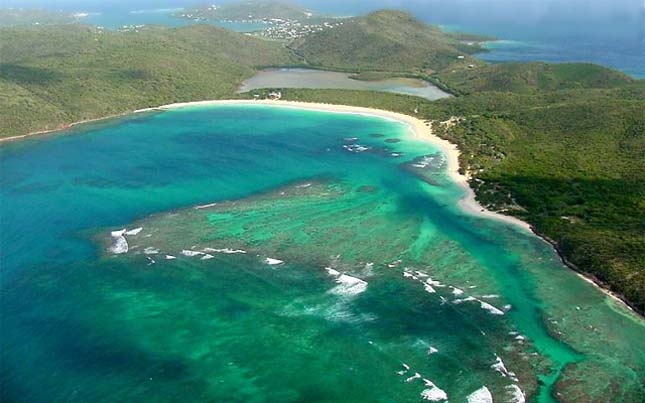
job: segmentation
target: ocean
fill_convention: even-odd
[[[570,62],[592,62],[617,69],[637,78],[645,78],[645,4],[639,0],[522,0],[368,0],[303,0],[299,3],[317,11],[345,15],[359,15],[381,8],[406,9],[426,22],[443,26],[447,29],[491,35],[497,37],[499,41],[488,44],[489,52],[478,56],[490,62],[525,61]],[[188,0],[117,0],[107,1],[57,0],[3,0],[3,6],[26,7],[34,6],[96,13],[87,18],[88,22],[109,27],[155,23],[175,26],[187,23],[170,17],[162,10],[192,6],[204,3]],[[228,27],[240,31],[252,30],[257,27],[235,24]],[[131,11],[144,11],[132,15]],[[216,1],[220,4],[231,1]]]
[[[258,105],[236,106],[198,106],[140,114],[82,126],[55,134],[0,146],[0,242],[2,246],[2,330],[0,334],[0,387],[3,401],[278,401],[463,401],[491,394],[496,400],[521,401],[524,394],[548,403],[555,396],[580,396],[601,401],[637,401],[641,396],[645,353],[642,322],[563,265],[550,246],[525,230],[497,221],[466,215],[456,206],[464,191],[447,177],[445,156],[430,144],[413,138],[405,124],[383,118]]]

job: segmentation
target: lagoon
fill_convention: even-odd
[[[57,400],[164,401],[168,399],[228,401],[418,401],[425,397],[462,402],[485,387],[496,400],[521,401],[522,396],[544,401],[569,397],[636,402],[642,395],[644,353],[642,320],[564,267],[550,246],[530,233],[506,223],[464,213],[457,205],[464,191],[448,177],[445,156],[433,145],[411,135],[408,125],[381,117],[252,104],[244,105],[191,106],[139,114],[1,146],[0,153],[2,276],[1,388],[4,400],[33,402]],[[109,248],[123,236],[128,252]]]
[[[277,68],[261,70],[251,78],[244,81],[237,92],[247,92],[255,89],[268,88],[294,88],[327,89],[366,90],[389,92],[417,96],[430,100],[445,98],[451,96],[438,88],[425,81],[418,79],[398,77],[374,81],[364,81],[351,78],[352,74],[347,73],[298,68]]]

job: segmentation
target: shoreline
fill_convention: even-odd
[[[623,296],[612,291],[596,278],[571,264],[561,252],[556,242],[537,232],[530,224],[515,217],[506,215],[489,210],[480,205],[476,199],[474,190],[470,187],[467,176],[459,173],[459,161],[460,151],[456,145],[435,135],[432,130],[432,125],[427,125],[425,121],[413,116],[401,113],[373,108],[344,105],[296,101],[276,100],[263,100],[234,99],[230,100],[210,100],[175,103],[140,109],[99,118],[84,120],[68,124],[61,128],[34,132],[0,139],[0,143],[14,141],[66,130],[79,125],[122,117],[133,114],[169,110],[194,106],[233,105],[263,105],[335,113],[353,114],[376,117],[399,122],[407,125],[415,138],[425,141],[435,146],[446,156],[448,164],[447,175],[464,191],[464,195],[457,203],[458,207],[466,214],[487,218],[510,224],[516,229],[531,233],[552,247],[564,265],[575,272],[580,278],[592,285],[606,296],[619,303],[629,311],[641,318],[644,317]]]
[[[475,197],[475,193],[469,185],[467,177],[459,172],[459,160],[460,152],[456,145],[433,134],[432,129],[421,119],[405,114],[384,110],[362,107],[320,103],[276,100],[213,100],[170,104],[152,108],[146,108],[135,111],[135,113],[146,112],[157,110],[167,110],[193,106],[226,105],[267,105],[336,113],[355,114],[383,118],[400,122],[407,124],[416,138],[430,143],[438,148],[446,157],[448,161],[447,175],[465,192],[465,196],[458,201],[458,207],[470,215],[482,216],[511,224],[529,232],[533,232],[532,227],[527,223],[517,218],[487,210],[478,203]]]

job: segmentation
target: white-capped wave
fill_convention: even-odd
[[[182,254],[186,256],[191,257],[202,255],[204,255],[204,253],[200,251],[186,250],[182,250],[181,253]]]
[[[284,263],[284,261],[278,259],[272,258],[267,257],[264,261],[266,264],[271,265],[279,265]]]
[[[132,236],[136,235],[142,231],[144,229],[141,227],[139,227],[134,229],[126,231],[125,234],[125,235]]]
[[[172,255],[165,255],[165,259],[168,260],[172,260],[176,259],[176,257]]]
[[[343,295],[352,296],[357,295],[363,292],[367,289],[368,283],[365,281],[355,277],[346,274],[342,274],[336,278],[336,281],[339,285],[333,288],[330,292],[337,295]]]
[[[113,254],[123,254],[128,252],[129,248],[127,241],[124,235],[126,231],[125,229],[117,231],[112,231],[111,234],[112,239],[112,243],[109,249]]]
[[[200,260],[209,260],[214,258],[214,256],[210,254],[206,254],[202,256]]]
[[[426,388],[421,393],[421,399],[429,401],[444,401],[448,399],[448,397],[445,391],[436,386],[433,382],[429,380],[424,378],[423,380],[425,384]]]
[[[504,377],[508,377],[516,382],[517,380],[515,373],[513,372],[508,371],[504,363],[501,358],[497,355],[495,355],[495,363],[491,364],[491,368],[498,372]]]
[[[120,229],[122,230],[113,231],[111,232],[111,236],[114,237],[118,237],[122,236],[126,233],[126,229]]]
[[[203,252],[208,253],[213,253],[234,254],[244,254],[248,253],[244,250],[238,249],[225,248],[219,249],[207,247],[202,250]]]
[[[505,388],[508,392],[509,398],[508,402],[511,403],[525,403],[526,399],[524,394],[523,392],[518,385],[513,384],[505,387]]]
[[[468,403],[493,403],[493,398],[491,393],[487,387],[483,385],[483,387],[475,391],[467,396]]]
[[[334,276],[340,276],[341,274],[340,272],[330,267],[326,267],[325,269],[329,275]]]
[[[149,255],[158,254],[160,251],[157,249],[153,247],[146,247],[143,252],[144,254]]]

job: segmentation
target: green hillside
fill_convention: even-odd
[[[539,91],[550,91],[566,89],[587,88],[610,88],[630,83],[634,80],[622,73],[599,65],[579,63],[550,64],[546,63],[504,63],[440,74],[438,78],[445,82],[449,82],[453,88],[462,93],[471,93],[485,91],[493,91],[525,93]]]
[[[90,27],[71,25],[34,28],[0,29],[0,108],[2,115],[0,122],[0,136],[5,137],[39,130],[55,128],[62,124],[110,115],[171,102],[218,98],[231,95],[243,80],[253,74],[257,66],[289,63],[290,57],[284,46],[209,26],[193,26],[175,29],[155,27],[137,32],[103,32]]]
[[[0,8],[0,27],[6,27],[26,25],[41,25],[62,24],[73,23],[79,19],[70,14],[58,11],[39,9],[4,8]]]
[[[438,135],[457,144],[461,151],[461,167],[470,174],[479,201],[488,208],[516,216],[532,224],[538,232],[556,241],[562,254],[581,271],[593,275],[611,289],[625,296],[638,311],[645,312],[645,244],[642,237],[645,232],[645,154],[645,82],[641,80],[612,89],[577,89],[535,94],[517,94],[497,92],[484,92],[432,102],[406,95],[334,90],[285,90],[282,97],[287,99],[372,107],[410,114],[418,107],[419,117],[440,122],[454,116],[464,117],[463,122],[449,129],[434,123],[434,129]]]
[[[291,49],[310,65],[342,70],[365,71],[426,72],[442,70],[451,67],[459,67],[463,68],[469,64],[482,64],[467,54],[482,50],[478,45],[466,45],[462,41],[418,20],[406,12],[386,10],[372,13],[365,17],[354,18],[345,20],[343,25],[301,38],[290,45]],[[459,60],[458,56],[464,56],[464,60]]]

